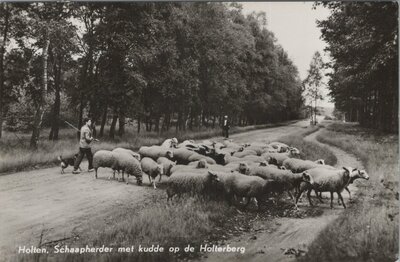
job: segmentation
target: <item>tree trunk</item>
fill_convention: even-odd
[[[58,62],[58,68],[56,64],[56,62],[54,67],[55,77],[55,83],[54,81],[55,89],[55,101],[53,107],[53,111],[50,136],[49,135],[49,140],[53,140],[54,141],[59,139],[59,119],[61,102],[60,100],[61,82],[62,62],[62,58],[59,57]]]
[[[123,111],[121,109],[119,117],[119,125],[118,136],[122,137],[125,133],[125,115]]]
[[[114,112],[114,113],[111,125],[110,127],[109,136],[112,139],[114,139],[115,135],[115,131],[116,123],[118,119],[118,114]]]
[[[5,3],[3,3],[5,12],[4,24],[3,35],[3,39],[2,44],[0,48],[0,139],[2,136],[2,126],[3,122],[4,106],[3,100],[4,88],[5,77],[4,74],[5,69],[4,66],[4,58],[5,54],[8,35],[9,27],[9,16],[10,14],[8,9],[8,5],[5,1]]]
[[[106,123],[107,117],[107,111],[108,109],[107,104],[104,109],[102,117],[100,130],[99,135],[101,138],[104,134],[104,128]]]
[[[46,32],[43,50],[43,84],[40,89],[40,97],[38,98],[35,115],[34,117],[33,128],[32,134],[30,142],[30,148],[36,150],[38,147],[38,142],[40,134],[40,129],[42,122],[44,113],[45,103],[45,98],[47,90],[47,72],[48,54],[48,50],[50,42],[48,38],[47,32]]]
[[[137,122],[137,129],[138,135],[140,133],[141,127],[141,121],[140,117],[138,117]]]

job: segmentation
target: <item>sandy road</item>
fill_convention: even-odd
[[[145,184],[149,182],[144,178],[145,186],[137,187],[134,177],[129,185],[115,181],[111,181],[107,179],[110,174],[110,170],[104,169],[99,169],[99,179],[95,180],[93,173],[84,172],[79,175],[72,175],[70,167],[65,175],[61,175],[59,167],[22,172],[0,176],[0,260],[4,260],[8,257],[16,254],[19,246],[38,246],[41,238],[43,243],[59,239],[72,237],[76,235],[84,235],[85,230],[94,224],[101,226],[104,219],[127,208],[134,208],[144,202],[154,194],[154,190]],[[297,132],[307,125],[307,121],[301,121],[294,124],[238,134],[230,136],[236,141],[271,141],[283,135]],[[86,168],[87,163],[82,163],[81,167]]]
[[[334,208],[330,209],[330,201],[327,197],[322,205],[314,197],[313,202],[316,207],[309,207],[307,200],[299,204],[299,209],[311,211],[317,209],[323,213],[319,216],[300,218],[276,218],[265,221],[256,221],[253,226],[251,231],[247,233],[229,240],[225,242],[225,245],[240,247],[245,247],[247,251],[243,254],[235,253],[212,253],[207,257],[202,259],[202,261],[212,262],[226,261],[233,262],[237,261],[268,262],[296,261],[295,255],[285,255],[283,250],[292,249],[306,251],[308,247],[318,234],[322,230],[330,223],[335,220],[344,209],[337,205],[337,197],[335,194]],[[348,166],[363,169],[362,163],[353,156],[338,148],[329,146],[329,149],[335,154],[338,159],[337,167]],[[307,136],[304,140],[317,143],[323,146],[328,146],[318,142],[315,138],[320,131]],[[352,193],[352,197],[355,197],[356,187],[351,184],[349,188]],[[348,194],[344,191],[342,195],[346,204],[348,202]],[[355,181],[355,184],[362,183],[364,181]],[[351,204],[347,204],[347,206],[351,208]],[[325,193],[326,198],[329,194]]]

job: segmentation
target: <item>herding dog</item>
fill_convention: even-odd
[[[74,156],[67,158],[63,159],[61,155],[58,158],[58,159],[60,162],[61,170],[61,174],[63,174],[65,173],[64,170],[65,169],[69,166],[74,166],[75,161],[78,156],[78,154],[75,154]],[[80,166],[79,168],[78,166],[79,170],[81,170]]]

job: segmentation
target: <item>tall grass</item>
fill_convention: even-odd
[[[322,147],[316,143],[305,141],[304,137],[319,130],[320,126],[309,126],[302,131],[294,135],[285,136],[278,139],[278,141],[300,149],[300,158],[303,159],[313,160],[314,161],[318,159],[324,159],[326,164],[333,165],[337,164],[337,159],[335,155],[330,151],[328,147],[322,146]]]
[[[350,208],[344,211],[339,218],[322,231],[309,248],[307,255],[300,261],[395,261],[398,257],[399,239],[398,235],[399,231],[398,183],[398,137],[394,135],[388,135],[380,134],[353,124],[346,124],[342,123],[329,126],[316,138],[321,142],[336,146],[359,157],[363,163],[370,176],[370,180],[359,185],[355,201]]]
[[[65,156],[71,156],[78,152],[78,144],[75,131],[71,129],[60,129],[60,140],[56,141],[48,141],[49,128],[42,131],[37,150],[31,150],[29,147],[30,134],[26,133],[4,132],[4,136],[0,140],[0,173],[13,172],[34,168],[38,168],[48,166],[53,166],[58,163],[57,157],[60,155]],[[202,139],[221,136],[222,132],[220,128],[199,128],[197,129],[177,132],[172,130],[167,132],[160,133],[154,132],[143,132],[139,133],[128,131],[121,137],[116,137],[113,139],[106,137],[101,138],[101,142],[93,142],[92,151],[94,152],[100,149],[112,149],[116,147],[123,147],[135,150],[142,146],[161,144],[166,138],[177,137],[179,141],[190,139]],[[270,127],[287,124],[291,122],[284,122],[286,123],[261,125],[241,127],[233,127],[230,133],[232,134]]]
[[[200,244],[211,243],[215,237],[215,230],[217,226],[222,226],[227,217],[231,217],[237,215],[237,210],[222,202],[209,201],[199,198],[191,198],[178,200],[174,200],[174,203],[167,203],[164,198],[160,194],[155,196],[147,206],[138,212],[132,210],[116,215],[112,218],[113,225],[101,230],[85,243],[76,246],[81,247],[87,245],[95,247],[100,247],[104,245],[108,247],[113,247],[114,252],[106,254],[90,253],[79,255],[70,254],[66,255],[54,254],[41,257],[43,261],[51,260],[60,261],[164,261],[162,262],[175,261],[180,258],[190,258],[198,257]],[[164,248],[164,252],[160,253],[148,253],[138,252],[139,244],[143,247],[160,246]],[[118,252],[118,247],[130,247],[135,246],[134,252]],[[188,244],[195,248],[194,252],[185,253],[184,249]],[[180,247],[179,252],[175,254],[169,251],[169,247]],[[33,257],[26,255],[23,259],[30,261]],[[76,245],[70,243],[69,248]]]

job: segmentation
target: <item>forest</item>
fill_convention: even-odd
[[[331,13],[328,19],[317,22],[322,34],[322,39],[328,43],[327,50],[333,60],[326,65],[333,70],[329,75],[329,81],[328,85],[335,104],[336,109],[346,113],[347,120],[359,122],[361,126],[392,132],[398,132],[398,101],[399,97],[398,88],[398,2],[325,2],[320,4],[330,9]]]
[[[244,15],[240,4],[234,3],[179,2],[161,3],[92,3],[84,2],[66,3],[37,2],[33,3],[1,3],[0,8],[0,123],[4,130],[31,132],[30,148],[37,148],[41,127],[51,128],[49,140],[58,140],[60,127],[68,127],[65,121],[81,127],[83,117],[91,117],[99,128],[95,131],[97,136],[123,136],[127,125],[134,122],[137,133],[141,130],[161,132],[174,128],[178,130],[217,126],[224,115],[228,115],[232,125],[249,125],[269,123],[299,118],[303,103],[302,93],[304,89],[296,67],[268,28],[265,13],[255,13]],[[107,135],[104,129],[108,122],[110,127]]]

